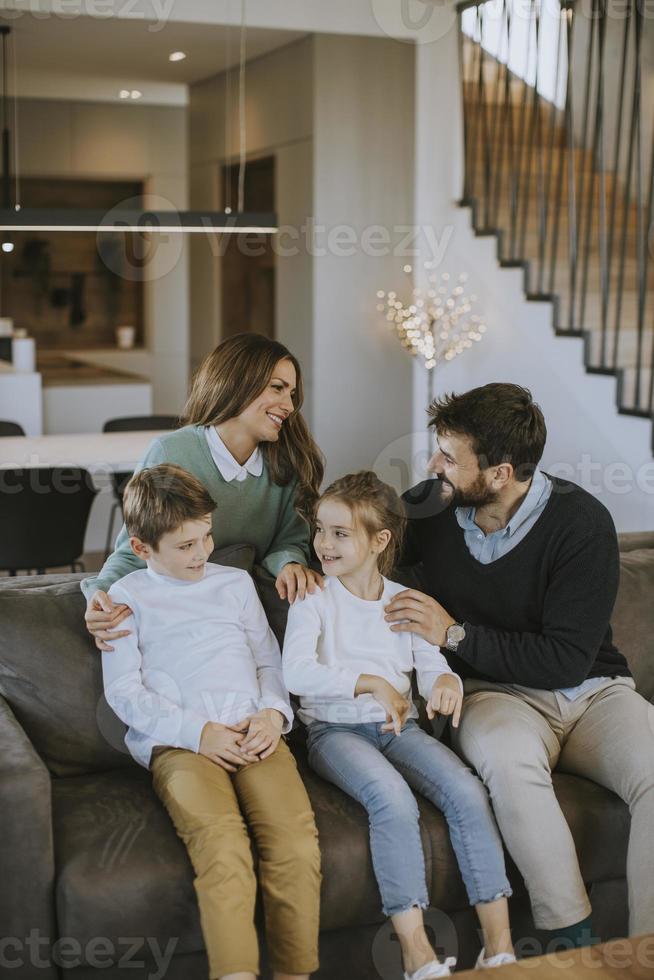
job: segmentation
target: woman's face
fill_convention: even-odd
[[[292,397],[295,393],[297,381],[295,367],[289,359],[282,359],[276,364],[265,390],[242,411],[238,418],[245,425],[256,442],[276,442],[286,420],[294,410]]]

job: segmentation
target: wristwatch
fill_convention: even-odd
[[[445,647],[452,652],[456,652],[459,644],[465,639],[466,633],[463,624],[457,623],[453,623],[446,631],[446,638]]]

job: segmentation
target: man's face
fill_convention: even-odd
[[[497,492],[491,485],[495,472],[493,467],[480,471],[477,455],[473,451],[469,437],[461,435],[443,433],[436,436],[436,450],[428,464],[428,471],[434,474],[441,482],[444,496],[458,507],[462,506],[480,507],[497,499]]]

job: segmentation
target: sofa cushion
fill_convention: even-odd
[[[53,821],[57,875],[55,889],[56,912],[60,935],[75,937],[84,950],[95,936],[109,938],[116,946],[120,937],[153,937],[164,950],[170,937],[177,937],[176,953],[202,950],[203,944],[193,885],[193,872],[185,847],[178,838],[167,813],[152,790],[150,772],[135,766],[131,769],[53,781]]]
[[[80,575],[5,578],[0,588],[0,690],[38,752],[55,776],[68,776],[135,765],[124,746],[125,727],[115,716],[104,699],[100,656],[84,625],[85,600],[79,588]],[[216,551],[211,557],[225,564],[252,570],[255,549],[248,545],[238,545]]]
[[[654,701],[654,547],[622,551],[620,558],[620,587],[612,618],[614,642],[627,659],[635,680],[637,689],[647,700]]]
[[[151,789],[151,777],[144,769],[130,769],[53,781],[53,816],[57,874],[56,903],[60,935],[75,937],[84,947],[99,934],[119,946],[120,937],[151,937],[163,950],[171,937],[177,938],[176,955],[203,949],[190,860],[163,806]],[[370,860],[367,816],[360,805],[308,769],[302,738],[293,738],[293,748],[315,812],[322,856],[321,930],[382,923],[381,903]],[[573,776],[554,774],[556,792],[575,839],[585,882],[616,880],[624,877],[629,819],[628,809],[616,796],[590,781]],[[428,802],[419,798],[422,837],[432,906],[450,912],[467,908],[468,903],[443,816]],[[524,885],[509,861],[509,874],[515,891],[524,893]]]

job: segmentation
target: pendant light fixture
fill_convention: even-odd
[[[277,232],[276,217],[273,212],[244,212],[244,182],[246,161],[245,80],[246,27],[245,0],[241,0],[240,50],[239,59],[239,173],[237,210],[227,209],[223,211],[201,210],[185,211],[112,208],[109,212],[97,209],[53,208],[22,208],[16,179],[16,200],[11,202],[10,134],[8,126],[7,59],[6,42],[11,30],[10,26],[0,26],[2,41],[2,206],[0,210],[0,232],[5,238],[7,233],[20,231],[41,232],[189,233],[271,234]],[[14,106],[18,96],[14,85]]]

